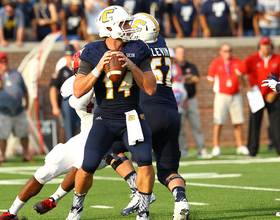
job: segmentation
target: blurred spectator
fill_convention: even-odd
[[[167,5],[165,2],[165,0],[153,0],[149,1],[145,0],[139,0],[139,7],[136,8],[136,13],[140,12],[144,12],[150,14],[154,17],[155,17],[159,24],[160,30],[160,34],[165,37],[167,37],[170,35],[171,31],[171,23],[170,16],[167,9]]]
[[[136,10],[139,6],[138,0],[112,0],[110,3],[110,5],[119,5],[125,8],[129,11],[130,14],[135,14],[136,12]]]
[[[49,92],[50,100],[52,107],[52,111],[53,115],[57,117],[61,117],[61,112],[62,114],[63,120],[59,121],[64,125],[66,137],[66,141],[67,141],[72,137],[75,135],[76,128],[77,124],[79,128],[80,124],[80,120],[76,112],[73,108],[71,108],[69,104],[69,100],[63,100],[61,95],[60,94],[60,89],[65,80],[72,76],[74,74],[71,70],[71,63],[72,57],[75,53],[75,50],[73,45],[69,44],[67,45],[66,45],[63,57],[66,59],[66,65],[59,70],[59,71],[54,73],[50,84],[50,88]]]
[[[256,36],[261,36],[259,35],[266,36],[277,36],[279,33],[279,20],[278,20],[280,9],[280,1],[278,0],[258,0],[256,9],[257,13],[254,15],[253,22],[255,32]]]
[[[23,41],[24,29],[24,16],[22,12],[19,8],[16,7],[16,3],[11,0],[9,0],[6,5],[0,8],[0,38],[1,46],[5,47],[8,45],[8,41],[15,41],[15,43],[18,47],[22,46]]]
[[[50,0],[50,2],[54,3],[57,13],[58,15],[60,11],[63,7],[62,6],[62,0]],[[38,0],[33,0],[33,5],[36,1]],[[66,7],[69,5],[64,6]]]
[[[202,5],[207,1],[205,0],[193,0],[193,3],[197,13],[199,15]],[[197,27],[198,37],[203,37],[203,31],[199,21],[199,16],[197,16]]]
[[[82,34],[85,40],[88,41],[87,32],[86,28],[87,30],[85,15],[83,8],[81,7],[82,1],[83,0],[70,0],[70,5],[66,8],[61,9],[60,14],[62,37],[63,41],[67,44],[69,43],[69,40],[79,40],[79,30],[81,29]],[[61,39],[60,37],[59,40]]]
[[[203,30],[204,36],[205,37],[211,37],[232,36],[236,36],[236,31],[234,25],[232,21],[231,16],[228,5],[227,4],[224,0],[207,0],[202,6],[200,11],[199,18],[200,24]]]
[[[212,155],[216,156],[220,155],[220,145],[219,145],[221,130],[223,125],[226,124],[228,112],[229,112],[231,117],[231,121],[234,126],[234,133],[237,145],[236,153],[239,154],[248,155],[249,152],[246,146],[243,146],[242,129],[242,125],[245,120],[243,110],[242,97],[240,91],[240,86],[237,74],[236,75],[235,70],[241,62],[239,59],[232,56],[232,47],[226,43],[221,46],[220,51],[220,56],[212,61],[209,67],[207,78],[212,87],[215,93],[214,104],[214,113],[213,115],[214,119],[213,142],[213,146]]]
[[[34,3],[33,8],[35,16],[35,20],[34,18],[32,23],[33,33],[33,39],[40,41],[46,37],[50,33],[58,30],[58,26],[57,24],[58,20],[58,16],[54,3],[50,3],[49,0],[38,0],[38,2]]]
[[[264,81],[268,73],[273,72],[279,79],[280,69],[280,56],[273,53],[273,46],[270,38],[266,37],[262,37],[259,43],[259,51],[248,56],[244,59],[236,70],[236,71],[240,77],[239,78],[243,87],[247,90],[252,89],[249,87],[257,86],[261,92],[263,99],[265,103],[265,107],[261,109],[254,113],[250,112],[249,133],[248,138],[248,142],[247,146],[249,150],[249,156],[253,157],[257,155],[259,147],[260,130],[263,114],[264,108],[267,108],[270,123],[271,135],[272,141],[277,151],[278,155],[280,155],[280,137],[279,133],[280,125],[280,103],[279,94],[275,92],[268,87],[261,87],[263,79]],[[245,80],[242,76],[248,74],[249,85],[246,85]],[[255,100],[256,103],[260,100]]]
[[[25,22],[24,31],[24,41],[31,40],[32,40],[32,21],[34,18],[34,13],[32,4],[27,0],[17,0],[16,2],[17,8],[21,9],[23,13],[24,17],[24,24]]]
[[[181,46],[175,47],[175,56],[176,60],[181,67],[183,72],[183,75],[188,96],[188,106],[185,105],[185,110],[182,114],[183,127],[185,127],[186,118],[188,119],[196,145],[198,153],[198,158],[211,158],[212,156],[207,151],[204,145],[204,136],[201,129],[200,117],[197,98],[195,97],[196,89],[195,85],[199,82],[199,74],[195,65],[191,63],[187,62],[186,57],[185,48]],[[183,152],[187,150],[187,141],[183,147]]]
[[[177,103],[178,111],[181,121],[179,137],[179,144],[182,158],[186,158],[187,156],[186,148],[185,147],[187,140],[186,141],[186,136],[184,131],[184,127],[185,121],[182,121],[182,115],[184,112],[185,106],[187,106],[187,92],[184,85],[184,81],[182,69],[180,65],[175,61],[175,53],[173,49],[168,47],[171,61],[172,87],[175,98]]]
[[[253,36],[255,35],[253,25],[253,17],[255,13],[256,7],[256,0],[249,0],[245,1],[245,4],[243,8],[243,36]]]
[[[173,4],[172,17],[172,21],[175,28],[177,32],[176,37],[177,38],[188,37],[192,36],[193,37],[197,37],[197,21],[196,10],[194,6],[192,1],[188,0],[180,0]]]
[[[101,0],[84,0],[85,12],[87,28],[87,31],[88,39],[90,42],[100,40],[98,28],[97,28],[95,20],[99,13],[105,8],[109,6],[107,0],[99,1]]]
[[[2,80],[2,85],[0,88],[0,137],[1,159],[2,162],[6,162],[5,151],[6,153],[7,140],[11,132],[13,132],[14,136],[20,138],[20,142],[23,148],[23,161],[36,162],[28,154],[28,143],[29,127],[26,114],[26,110],[28,107],[28,93],[27,88],[22,77],[20,73],[13,69],[9,69],[7,53],[0,53],[0,73]],[[23,97],[25,100],[25,106],[22,106],[22,101]]]
[[[237,0],[226,0],[227,4],[228,4],[232,21],[234,25],[234,27],[237,32],[237,36],[242,36],[243,32],[243,11],[240,5],[237,4]]]
[[[207,0],[193,0],[194,7],[195,7],[197,12],[199,13],[202,6]]]

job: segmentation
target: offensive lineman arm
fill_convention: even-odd
[[[73,94],[73,85],[75,77],[76,76],[72,76],[66,80],[62,85],[60,91],[61,94],[64,99],[70,98],[69,99],[69,105],[76,110],[82,110],[86,108],[87,106],[91,101],[93,97],[94,92],[92,88],[88,93],[79,98],[76,98]]]
[[[80,98],[76,98],[76,97],[72,95],[69,99],[69,103],[71,107],[77,110],[80,110],[85,109],[92,99],[93,97],[93,95],[94,93],[92,88],[90,91],[81,97]]]

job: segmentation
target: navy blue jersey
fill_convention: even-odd
[[[162,105],[171,107],[177,109],[177,104],[172,90],[172,86],[171,79],[172,81],[171,66],[171,62],[168,47],[167,49],[166,43],[164,39],[161,35],[158,35],[158,39],[157,42],[148,44],[151,50],[152,54],[151,63],[151,67],[157,81],[157,90],[155,94],[151,96],[141,90],[141,103],[145,104],[156,105]]]
[[[163,34],[165,27],[164,29],[163,22],[164,24],[163,14],[166,12],[168,12],[168,10],[164,1],[160,0],[138,0],[138,4],[135,10],[136,13],[142,12],[150,14],[153,14],[157,21],[158,21],[160,29],[160,34]]]
[[[230,13],[229,8],[227,4],[224,0],[220,0],[214,1],[210,0],[208,1],[207,1],[202,5],[200,13],[205,15],[207,23],[209,28],[215,30],[224,30],[228,28],[229,28],[229,24],[227,15]]]
[[[81,20],[84,16],[84,12],[82,8],[80,7],[77,12],[73,13],[70,10],[70,6],[66,8],[65,9],[66,19],[67,23],[66,28],[67,35],[76,35],[80,26],[80,22]]]
[[[130,14],[134,14],[136,13],[136,9],[140,8],[139,7],[139,5],[138,0],[113,0],[112,3],[113,1],[113,5],[119,5],[125,8],[129,11]]]
[[[138,86],[132,76],[132,72],[128,70],[124,70],[126,71],[122,79],[117,82],[113,82],[106,76],[103,71],[94,86],[94,89],[98,106],[97,110],[99,114],[103,114],[101,112],[109,114],[124,115],[124,113],[133,109],[137,109],[139,106],[140,94],[140,90]],[[140,40],[136,41],[132,41],[125,43],[121,51],[134,63],[139,66],[143,60],[148,58],[151,56],[151,52],[147,44]],[[104,41],[99,41],[97,42],[92,42],[86,45],[82,50],[80,55],[80,59],[89,63],[90,63],[94,69],[105,52],[109,50],[106,45]]]
[[[191,33],[193,29],[193,25],[195,14],[196,16],[196,11],[192,1],[188,1],[185,3],[179,1],[173,4],[172,12],[172,16],[173,15],[177,16],[179,24],[182,29],[185,36],[190,36]]]

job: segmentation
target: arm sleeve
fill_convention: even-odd
[[[79,68],[78,73],[82,74],[87,75],[91,72],[93,68],[91,64],[87,62],[82,60],[80,63],[80,64]]]
[[[139,69],[143,72],[152,70],[150,64],[150,58],[147,58],[143,60],[139,66]]]
[[[73,94],[70,98],[69,101],[69,105],[73,108],[77,110],[80,110],[86,108],[89,103],[93,97],[93,89],[90,90],[90,91],[81,97],[80,98],[76,98]]]

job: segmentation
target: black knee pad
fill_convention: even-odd
[[[117,156],[113,151],[108,155],[107,155],[105,160],[108,165],[110,165],[111,161],[114,159],[116,160],[111,164],[113,165],[111,165],[114,170],[116,170],[117,167],[124,161],[128,159],[126,156],[122,157]]]
[[[186,185],[186,183],[184,179],[181,175],[174,173],[173,174],[177,174],[171,177],[167,180],[166,179],[166,174],[164,178],[160,178],[158,174],[158,179],[160,183],[167,187],[168,185],[173,179],[178,178],[182,179]],[[172,173],[171,172],[168,176],[172,174]]]

